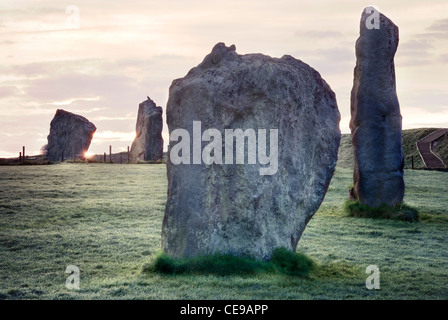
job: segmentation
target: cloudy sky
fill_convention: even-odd
[[[111,143],[114,152],[125,150],[134,138],[138,104],[148,96],[165,109],[169,87],[173,79],[183,77],[193,67],[199,64],[217,42],[225,42],[228,46],[235,43],[238,54],[261,53],[277,57],[288,54],[306,62],[319,71],[335,92],[342,117],[341,131],[348,133],[350,98],[355,62],[354,45],[359,33],[359,21],[363,8],[373,4],[400,28],[400,43],[396,56],[397,91],[401,106],[404,128],[431,127],[448,127],[448,1],[444,0],[378,0],[373,3],[369,1],[278,0],[274,1],[248,0],[130,0],[124,1],[102,0],[0,0],[0,157],[17,156],[24,144],[28,154],[37,154],[46,141],[50,122],[58,108],[83,115],[98,127],[89,151],[95,153],[105,153]],[[163,137],[168,140],[166,124]]]

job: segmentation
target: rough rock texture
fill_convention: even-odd
[[[85,117],[60,109],[58,109],[50,125],[50,132],[47,138],[49,143],[45,146],[47,159],[53,161],[61,161],[69,159],[83,159],[85,153],[88,149],[96,129],[95,125],[87,120]]]
[[[158,160],[163,158],[163,139],[161,134],[163,127],[162,112],[163,114],[162,108],[157,106],[148,96],[147,100],[139,104],[138,114],[136,126],[136,137],[132,144],[130,152],[130,163],[137,163],[141,161],[151,161]]]
[[[170,134],[176,129],[186,129],[193,136],[193,121],[201,121],[202,131],[213,128],[220,130],[224,142],[225,129],[267,129],[267,137],[271,129],[278,129],[278,171],[271,175],[260,175],[259,169],[268,166],[260,164],[259,157],[255,164],[234,164],[195,164],[172,164],[170,152],[177,142],[170,141],[167,164],[168,196],[162,230],[162,247],[164,252],[175,257],[184,257],[213,254],[217,252],[251,256],[261,259],[268,259],[275,248],[282,246],[294,251],[305,227],[322,202],[335,168],[340,137],[339,123],[340,117],[334,92],[316,71],[301,61],[289,56],[274,58],[260,54],[237,55],[235,46],[227,47],[222,43],[218,43],[200,65],[192,69],[184,78],[174,80],[170,88],[167,109],[167,122]],[[210,142],[202,142],[202,150]],[[193,137],[189,149],[193,150]]]
[[[360,36],[356,43],[356,54],[357,60],[354,72],[354,82],[351,94],[351,120],[350,125],[355,158],[354,179],[354,186],[350,191],[351,200],[358,199],[360,203],[375,207],[384,203],[388,205],[396,205],[402,203],[404,192],[403,168],[404,162],[401,139],[402,129],[402,119],[396,91],[395,79],[394,56],[399,42],[398,28],[395,24],[381,13],[379,29],[367,29],[365,20],[371,15],[364,10],[361,18],[360,29]]]

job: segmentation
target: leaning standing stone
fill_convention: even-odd
[[[357,61],[354,73],[354,81],[351,96],[351,120],[350,125],[354,150],[355,161],[354,176],[354,186],[350,191],[351,200],[357,199],[360,203],[375,207],[385,204],[393,206],[402,203],[404,195],[403,165],[404,161],[401,141],[402,125],[402,119],[396,91],[395,79],[394,56],[397,49],[399,38],[398,27],[389,19],[381,13],[366,8],[362,14],[360,26],[360,35],[356,43],[356,55]]]
[[[269,259],[275,247],[283,247],[294,251],[305,227],[322,202],[335,168],[340,137],[339,123],[340,117],[334,93],[318,72],[305,63],[290,56],[275,58],[260,54],[237,55],[235,46],[227,47],[222,43],[218,43],[204,60],[183,78],[174,80],[170,88],[167,109],[167,121],[170,137],[167,166],[168,184],[168,196],[162,230],[162,245],[164,252],[175,257],[187,257],[217,253],[252,256],[261,259]]]
[[[60,109],[58,109],[50,124],[50,132],[48,136],[48,143],[45,147],[46,156],[48,160],[55,161],[61,161],[69,159],[83,159],[89,147],[96,129],[95,125],[82,116]]]

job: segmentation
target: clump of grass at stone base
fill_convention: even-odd
[[[240,257],[229,254],[217,254],[180,259],[175,259],[166,254],[162,253],[157,255],[148,263],[143,266],[143,273],[159,273],[168,275],[189,274],[213,274],[221,276],[236,275],[252,275],[265,273],[268,274],[282,274],[305,277],[314,269],[316,265],[314,261],[304,254],[290,251],[285,248],[277,248],[269,261],[262,261],[249,257]]]
[[[398,220],[410,222],[418,222],[419,218],[418,210],[414,208],[403,203],[399,205],[395,206],[390,206],[383,204],[378,207],[371,207],[364,204],[359,203],[359,201],[353,201],[347,200],[344,204],[344,210],[348,215],[352,217],[371,218],[381,219]]]

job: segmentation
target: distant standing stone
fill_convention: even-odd
[[[373,207],[379,207],[382,203],[393,206],[402,203],[405,189],[403,174],[404,161],[401,138],[402,130],[402,119],[396,91],[394,57],[399,41],[398,27],[389,19],[378,11],[379,28],[373,28],[371,23],[372,14],[364,9],[360,24],[360,35],[356,43],[356,66],[354,70],[354,81],[351,96],[351,118],[350,125],[354,150],[355,163],[354,174],[354,186],[350,191],[351,200],[357,199],[361,203]]]
[[[151,161],[158,160],[163,158],[163,144],[162,131],[163,127],[162,112],[163,114],[162,108],[157,106],[148,96],[148,99],[140,104],[139,107],[136,128],[136,136],[132,144],[130,152],[130,163],[137,163],[141,161]]]
[[[234,46],[227,47],[222,43],[218,43],[200,65],[194,68],[183,78],[174,80],[170,88],[167,109],[167,124],[172,139],[174,130],[183,134],[182,141],[170,141],[167,164],[168,186],[168,196],[162,230],[162,245],[164,252],[176,258],[219,253],[250,256],[261,259],[269,259],[275,248],[282,247],[295,251],[298,242],[307,224],[319,207],[327,190],[335,168],[340,137],[339,123],[340,117],[334,93],[318,72],[305,63],[290,56],[275,58],[260,54],[237,55]],[[185,147],[181,152],[169,153],[177,149],[181,142]],[[269,147],[264,154],[260,145]],[[185,163],[178,162],[180,153]],[[261,156],[270,158],[269,165]],[[237,135],[242,139],[234,138],[231,134]],[[176,157],[177,164],[171,161]],[[238,155],[242,155],[238,164]],[[211,152],[210,145],[215,146]]]
[[[50,132],[48,136],[48,143],[46,147],[46,156],[48,160],[54,161],[58,161],[70,159],[83,159],[89,147],[96,129],[95,125],[82,116],[60,109],[58,109],[50,125]]]

